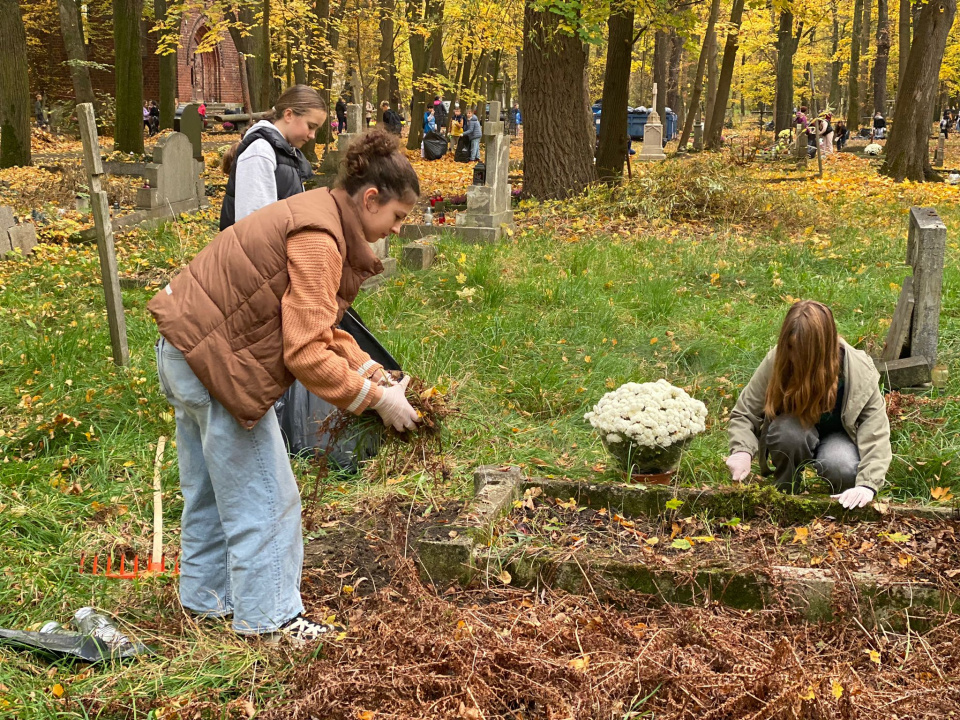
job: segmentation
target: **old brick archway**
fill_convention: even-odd
[[[203,15],[193,14],[184,17],[181,27],[181,42],[178,54],[178,86],[180,102],[201,101],[208,103],[242,103],[242,90],[240,82],[238,54],[231,38],[227,35],[218,39],[211,51],[197,52],[198,47],[207,39],[209,31]]]

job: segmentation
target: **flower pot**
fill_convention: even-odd
[[[664,448],[659,446],[653,447],[638,445],[626,439],[616,443],[610,442],[602,436],[602,443],[609,453],[616,461],[620,469],[629,475],[656,475],[673,472],[677,467],[684,448],[685,442],[676,443]]]

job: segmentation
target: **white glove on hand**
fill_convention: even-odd
[[[410,376],[405,376],[400,382],[384,389],[380,401],[372,407],[380,416],[385,426],[391,426],[399,432],[414,429],[419,418],[417,411],[410,405],[405,396],[405,392],[410,380]]]
[[[740,451],[732,454],[725,460],[733,480],[737,482],[744,480],[750,475],[752,457],[748,452]]]
[[[831,495],[832,499],[837,499],[842,506],[847,509],[852,509],[864,507],[874,499],[875,495],[874,491],[870,488],[865,486],[856,486],[836,495]]]

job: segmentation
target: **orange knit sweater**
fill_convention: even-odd
[[[303,230],[287,240],[287,263],[289,283],[281,302],[281,312],[285,365],[310,391],[339,408],[358,414],[380,401],[383,391],[377,381],[385,378],[382,367],[360,348],[352,336],[336,327],[338,323],[337,291],[340,285],[343,262],[334,239],[325,233]]]

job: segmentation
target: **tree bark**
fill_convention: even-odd
[[[173,128],[175,116],[178,76],[177,67],[176,36],[171,44],[175,45],[173,52],[159,55],[159,129]],[[167,0],[154,0],[154,11],[157,22],[162,23],[162,27],[157,40],[162,41],[171,32],[167,25]]]
[[[831,4],[832,25],[831,48],[831,66],[829,100],[829,105],[836,116],[841,100],[841,90],[840,79],[843,62],[839,55],[839,44],[840,36],[839,23],[837,9],[837,1],[833,0]]]
[[[950,29],[953,23],[957,7],[956,0],[932,0],[922,7],[914,26],[914,38],[923,38],[924,42],[912,42],[905,74],[901,79],[896,102],[896,121],[892,126],[884,152],[885,159],[880,172],[899,181],[906,179],[917,181],[941,179],[930,164],[929,141],[931,126],[931,113],[939,85],[939,74]]]
[[[675,29],[671,29],[669,36],[669,54],[665,105],[676,113],[682,113],[680,94],[680,73],[683,56],[683,43],[682,39]],[[665,121],[665,116],[662,121]]]
[[[871,28],[872,5],[870,0],[863,0],[863,5],[862,32],[860,46],[859,88],[861,97],[861,117],[871,115],[872,101],[872,90],[869,60],[869,49],[872,35]]]
[[[256,14],[253,7],[247,4],[240,4],[237,10],[237,19],[246,32],[231,23],[229,31],[237,51],[244,54],[251,108],[255,112],[263,111],[271,106],[270,95],[273,75],[271,62],[269,33],[264,34],[264,24],[256,22]],[[269,0],[265,0],[265,9],[269,11]],[[269,18],[269,13],[267,13],[267,23]]]
[[[0,168],[31,165],[31,126],[30,113],[32,104],[29,92],[26,37],[18,0],[0,0]]]
[[[379,26],[381,35],[378,62],[377,108],[381,102],[390,100],[392,81],[396,71],[395,64],[394,37],[394,15],[396,0],[380,0],[380,21]]]
[[[899,61],[898,76],[898,89],[902,79],[906,73],[906,67],[910,49],[911,41],[911,17],[912,13],[911,0],[900,0],[899,5],[898,34]]]
[[[890,45],[888,10],[888,0],[877,0],[876,56],[873,71],[873,111],[886,115],[887,75]]]
[[[684,125],[679,144],[679,149],[685,149],[690,137],[703,91],[703,82],[709,48],[709,38],[715,34],[715,26],[719,10],[719,0],[712,0],[706,31],[698,59],[697,68],[690,100]]]
[[[721,67],[718,80],[717,95],[712,112],[704,136],[704,147],[708,150],[719,149],[722,141],[722,135],[725,112],[730,93],[732,77],[739,45],[739,31],[742,20],[744,5],[744,0],[733,0],[729,26]]]
[[[862,29],[863,0],[854,0],[854,8],[853,25],[851,37],[851,50],[848,74],[848,93],[847,98],[848,104],[846,122],[851,135],[856,135],[860,127],[860,105],[859,82],[858,76],[860,64],[860,45]]]
[[[718,50],[717,35],[715,27],[712,31],[707,33],[707,70],[706,103],[704,117],[704,122],[712,116],[713,109],[716,99],[719,70],[718,63]]]
[[[60,21],[61,31],[69,67],[75,96],[77,103],[96,103],[87,62],[86,49],[81,32],[80,18],[77,4],[75,0],[58,0],[58,6]]]
[[[142,0],[113,0],[114,45],[115,49],[116,109],[115,150],[142,154],[144,149],[142,104],[143,100],[143,81],[141,39]]]
[[[600,134],[596,165],[599,179],[612,184],[622,179],[623,167],[628,150],[627,112],[635,14],[633,9],[623,8],[610,13],[608,20],[608,43],[603,90]]]
[[[586,59],[582,43],[577,36],[562,32],[559,28],[561,17],[555,13],[535,10],[532,0],[526,0],[524,11],[523,45],[524,67],[521,92],[524,100],[525,150],[524,167],[524,194],[540,199],[563,198],[581,192],[596,179],[593,155],[595,132],[583,80]]]
[[[800,31],[794,37],[794,16],[791,10],[785,9],[780,12],[776,47],[777,53],[775,103],[775,129],[777,133],[792,126],[794,99],[794,57],[798,46]]]
[[[666,30],[659,29],[655,31],[653,83],[657,86],[656,110],[663,122],[665,119],[665,115],[667,84],[667,69],[669,54],[669,37]]]

